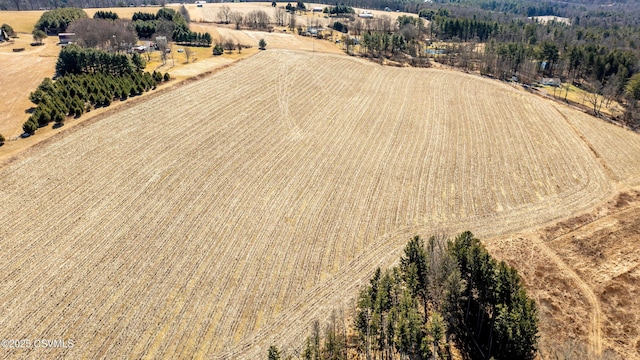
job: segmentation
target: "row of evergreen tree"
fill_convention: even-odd
[[[394,55],[407,49],[407,41],[402,33],[397,32],[390,34],[386,32],[364,32],[361,37],[360,43],[364,51],[379,56],[384,56],[385,53],[390,52]]]
[[[202,33],[190,31],[184,31],[180,28],[177,28],[173,35],[173,40],[177,43],[184,45],[191,46],[207,47],[211,46],[213,40],[210,34],[206,32]]]
[[[73,44],[67,46],[60,51],[58,59],[56,63],[56,73],[59,77],[68,74],[89,74],[100,73],[120,76],[142,71],[146,65],[146,61],[139,54],[135,53],[131,55],[118,53],[111,53],[92,48],[82,48]]]
[[[60,32],[64,31],[69,25],[76,20],[84,18],[89,18],[85,11],[79,8],[59,8],[49,11],[45,11],[34,26],[34,30],[41,30],[47,33],[56,35]]]
[[[186,20],[183,15],[173,9],[165,8],[160,8],[156,14],[139,12],[133,14],[132,19],[134,26],[139,38],[149,39],[154,35],[168,36],[168,40],[172,40],[183,45],[196,46],[203,46],[207,47],[211,46],[212,38],[209,33],[200,33],[191,31]]]
[[[482,21],[475,19],[464,19],[452,18],[441,16],[435,16],[433,27],[437,28],[441,38],[448,39],[456,37],[464,41],[472,40],[477,38],[480,42],[484,42],[493,34],[499,32],[499,23],[494,21]]]
[[[329,321],[322,342],[319,323],[315,322],[301,354],[303,359],[346,359],[355,355],[379,359],[407,358],[411,359],[450,358],[449,347],[453,341],[471,359],[533,359],[537,351],[538,331],[538,317],[536,305],[527,295],[521,278],[515,269],[503,262],[497,262],[471,232],[465,232],[449,242],[442,237],[431,237],[426,245],[420,237],[414,237],[406,246],[398,266],[383,271],[378,269],[359,294],[354,323],[355,339],[349,339],[346,328],[337,321],[335,311]],[[274,345],[269,352],[269,358],[280,358],[280,352]]]
[[[139,95],[156,87],[157,83],[170,80],[169,74],[142,72],[144,61],[136,53],[131,57],[127,55],[106,53],[93,49],[84,49],[73,46],[68,46],[61,51],[57,66],[58,76],[55,81],[49,78],[45,78],[35,91],[30,94],[30,99],[36,106],[29,118],[23,125],[24,133],[33,134],[40,127],[46,126],[51,122],[55,122],[57,126],[62,126],[68,116],[78,117],[94,108],[109,106],[115,100],[124,100],[130,97]],[[131,60],[137,56],[142,63]]]
[[[323,9],[323,13],[328,14],[340,16],[347,14],[355,14],[355,10],[351,7],[346,5],[340,4],[335,6],[329,7],[324,7]]]
[[[99,10],[94,13],[93,19],[115,20],[119,19],[119,15],[116,13],[111,11],[107,11]]]

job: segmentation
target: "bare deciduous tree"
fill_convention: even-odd
[[[607,109],[612,110],[614,101],[617,101],[622,93],[622,83],[621,79],[617,76],[611,76],[607,82],[602,90],[603,95],[605,98],[605,102],[604,104]]]
[[[252,29],[258,29],[265,30],[269,28],[270,22],[270,17],[265,11],[261,10],[255,10],[248,13],[245,18],[245,25]]]
[[[156,31],[151,37],[151,39],[155,39],[157,37],[166,37],[166,38],[168,42],[172,40],[173,38],[173,32],[175,28],[175,26],[173,22],[166,20],[162,19],[164,20],[157,20],[156,23]]]
[[[241,27],[243,20],[243,16],[241,13],[237,12],[232,12],[230,15],[230,17],[231,21],[235,24],[236,30],[239,30]]]
[[[166,64],[167,54],[168,45],[167,41],[157,41],[156,44],[158,49],[160,53],[162,64],[164,65]]]
[[[226,51],[227,49],[228,53],[231,53],[236,47],[236,45],[232,39],[224,39],[222,45]]]
[[[597,80],[593,80],[591,83],[593,84],[593,88],[589,91],[584,94],[583,100],[590,104],[596,116],[600,116],[601,112],[600,111],[604,103],[605,99],[602,95],[603,86],[601,82]]]
[[[230,7],[226,5],[223,5],[220,9],[217,14],[218,21],[222,23],[229,24],[230,20],[232,20],[231,15],[232,13]]]
[[[96,48],[104,50],[118,51],[127,49],[137,42],[138,38],[132,23],[128,20],[120,19],[114,21],[102,19],[88,19],[80,19],[72,23],[69,27],[67,31],[76,33],[76,43],[81,46],[87,48]]]
[[[294,31],[296,27],[296,16],[294,13],[290,13],[289,23],[289,27],[290,31]]]
[[[359,18],[354,21],[353,22],[351,28],[353,32],[354,35],[359,36],[360,36],[361,33],[363,28],[363,24],[361,20]]]
[[[275,8],[275,12],[274,17],[275,23],[279,26],[284,26],[285,24],[286,12],[287,14],[286,10],[280,7],[281,8]]]

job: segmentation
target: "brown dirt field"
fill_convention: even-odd
[[[0,60],[3,65],[0,74],[0,84],[11,84],[11,86],[1,86],[0,91],[0,133],[8,139],[19,136],[22,132],[22,125],[29,115],[24,111],[33,106],[28,97],[30,93],[40,84],[45,77],[53,77],[55,73],[55,65],[59,51],[56,45],[57,38],[49,37],[44,41],[45,45],[41,46],[31,46],[32,36],[25,34],[19,34],[20,38],[15,40],[15,44],[0,44]],[[12,48],[26,48],[23,52],[13,53]]]
[[[0,11],[0,24],[6,23],[10,25],[21,36],[25,36],[31,39],[31,33],[35,24],[44,12],[45,11]]]
[[[539,305],[541,316],[541,347],[543,358],[552,358],[566,350],[568,344],[578,345],[573,356],[582,357],[592,356],[599,351],[612,357],[627,359],[640,358],[640,350],[637,345],[640,340],[640,302],[638,298],[640,294],[640,256],[637,249],[640,244],[640,191],[630,190],[619,195],[607,203],[592,210],[534,232],[488,240],[487,245],[491,252],[518,268]]]
[[[51,36],[45,39],[43,46],[31,46],[32,41],[31,30],[43,11],[0,11],[0,22],[10,24],[18,31],[25,31],[29,33],[18,33],[19,37],[12,42],[0,44],[0,58],[3,62],[3,70],[0,74],[0,83],[13,85],[1,87],[0,96],[0,132],[7,140],[6,144],[0,148],[0,162],[4,162],[16,154],[64,130],[103,112],[102,109],[92,111],[78,120],[69,118],[64,129],[52,129],[51,126],[39,129],[36,136],[25,139],[17,139],[22,132],[22,125],[29,115],[26,111],[34,106],[29,100],[29,95],[45,77],[53,77],[55,73],[55,65],[60,49],[57,45],[58,38]],[[257,49],[244,49],[241,55],[236,53],[213,57],[210,48],[191,48],[194,54],[191,60],[187,65],[185,54],[175,51],[185,46],[174,46],[174,52],[170,55],[166,65],[162,66],[158,52],[152,53],[146,70],[153,71],[169,72],[175,80],[181,80],[227,66],[235,61],[256,54]],[[85,9],[90,17],[98,10],[114,11],[122,17],[130,17],[137,11],[157,12],[157,7]],[[26,48],[23,52],[13,53],[12,48]]]
[[[9,350],[6,356],[131,357],[194,357],[248,359],[263,357],[271,343],[300,345],[313,318],[326,318],[328,312],[349,300],[377,267],[394,263],[410,235],[469,230],[484,238],[508,234],[585,212],[613,197],[617,188],[635,181],[633,174],[613,181],[609,176],[633,163],[633,156],[611,155],[588,140],[591,128],[576,132],[572,121],[581,114],[571,109],[556,111],[555,104],[494,81],[460,73],[429,69],[388,68],[345,56],[271,49],[260,53],[212,75],[141,101],[67,131],[23,153],[1,169],[0,245],[8,256],[0,257],[0,305],[11,310],[0,315],[0,338],[67,338],[76,342],[74,349]],[[590,297],[566,291],[567,319],[590,318]],[[616,135],[628,145],[610,150],[631,154],[640,153],[635,134],[622,132]],[[554,276],[569,286],[576,280],[565,264],[551,263],[549,270],[560,269]],[[596,333],[588,321],[572,327],[575,337]],[[614,126],[584,120],[582,126],[610,129]],[[552,259],[563,257],[547,250]],[[614,340],[604,339],[605,348]]]
[[[244,30],[237,30],[222,26],[211,24],[191,24],[190,27],[193,31],[202,32],[209,32],[215,41],[219,41],[223,39],[230,39],[237,43],[254,47],[257,47],[260,39],[264,38],[267,43],[267,49],[284,49],[322,52],[339,54],[342,53],[341,48],[330,41],[295,35],[290,33],[250,31]]]
[[[613,126],[601,120],[583,113],[576,114],[574,111],[567,107],[556,105],[554,106],[571,125],[571,127],[588,145],[601,164],[605,165],[607,173],[608,171],[612,179],[619,183],[634,186],[640,185],[640,157],[637,149],[640,149],[640,136],[629,136],[630,131],[617,126]],[[632,148],[634,151],[627,151]]]

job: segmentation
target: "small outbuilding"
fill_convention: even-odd
[[[72,44],[75,38],[75,33],[60,33],[58,34],[59,40],[59,44],[64,46],[65,45]]]
[[[557,87],[561,86],[561,80],[558,78],[541,78],[543,79],[539,82],[543,85],[548,86],[552,86]]]

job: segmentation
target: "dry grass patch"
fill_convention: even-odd
[[[5,23],[11,25],[14,30],[18,33],[24,33],[20,36],[27,36],[31,39],[31,33],[35,24],[44,12],[45,11],[0,11],[0,24]]]
[[[33,106],[29,99],[29,95],[42,81],[46,77],[53,77],[55,73],[55,65],[59,51],[56,45],[58,39],[50,37],[45,40],[45,45],[32,47],[30,44],[32,40],[30,35],[21,34],[14,44],[8,44],[0,45],[0,60],[3,65],[0,74],[0,83],[12,85],[0,87],[0,131],[7,139],[14,138],[22,133],[22,125],[29,115],[25,111]],[[16,53],[10,50],[14,47],[24,47],[25,51]]]
[[[251,31],[243,30],[236,30],[229,27],[212,24],[195,24],[191,23],[190,27],[193,31],[202,32],[208,32],[212,35],[214,42],[219,41],[230,40],[234,42],[254,47],[258,47],[259,40],[264,38],[267,43],[267,49],[282,49],[299,50],[332,53],[338,54],[342,52],[341,48],[330,41],[295,35],[291,33]]]
[[[561,86],[562,87],[544,86],[540,86],[548,95],[560,99],[565,99],[576,104],[584,106],[586,110],[593,111],[593,106],[590,102],[593,95],[588,92],[573,85],[568,83]],[[603,104],[600,109],[600,112],[609,116],[621,116],[624,112],[623,106],[614,100],[610,103],[608,107]],[[597,101],[604,101],[600,97]]]
[[[540,306],[541,315],[542,353],[549,358],[572,347],[578,352],[574,356],[594,356],[595,333],[601,337],[601,353],[627,359],[640,357],[638,346],[640,342],[640,303],[637,299],[640,295],[640,257],[637,250],[640,245],[640,193],[635,190],[619,195],[607,204],[534,233],[500,240],[489,240],[487,245],[491,252],[515,266],[526,280],[529,289]],[[558,256],[549,257],[544,254],[551,251]],[[597,319],[596,324],[588,320]]]

